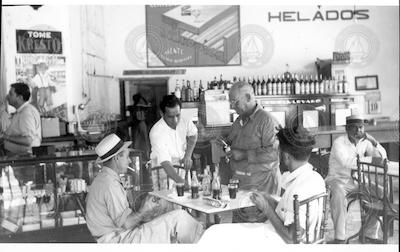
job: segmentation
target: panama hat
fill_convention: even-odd
[[[132,143],[132,141],[123,142],[117,135],[113,133],[107,136],[102,140],[100,142],[96,147],[95,150],[96,154],[100,157],[96,160],[98,163],[102,163],[110,159],[116,155],[129,147]]]
[[[346,119],[346,125],[360,124],[364,124],[368,122],[368,121],[364,119],[362,115],[357,114],[355,115],[347,116]]]

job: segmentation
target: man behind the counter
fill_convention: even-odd
[[[161,119],[153,126],[150,132],[151,153],[150,156],[153,167],[162,165],[164,172],[160,172],[160,181],[155,181],[158,176],[152,176],[153,180],[153,190],[159,190],[166,189],[167,183],[167,175],[173,180],[178,183],[185,183],[184,176],[185,176],[184,172],[178,174],[173,166],[183,164],[186,170],[190,170],[193,163],[191,157],[197,141],[197,129],[193,122],[181,117],[181,101],[174,95],[165,95],[160,104],[160,108],[163,114]],[[161,186],[157,186],[159,182]]]
[[[2,139],[4,143],[4,148],[8,154],[20,154],[31,153],[32,149],[30,148],[41,145],[41,126],[40,115],[36,108],[28,102],[31,95],[28,85],[23,83],[12,83],[7,98],[8,104],[16,108],[16,113],[12,115],[11,122],[10,124],[3,134],[0,134],[0,139]]]
[[[240,187],[248,189],[256,189],[271,194],[275,194],[277,190],[280,173],[279,166],[278,142],[275,136],[275,122],[270,114],[264,110],[256,102],[253,89],[250,85],[244,82],[237,82],[232,87],[229,93],[229,98],[232,108],[240,115],[233,124],[230,132],[227,138],[227,142],[231,145],[231,151],[227,154],[230,159],[230,166],[233,173],[233,178],[240,180]],[[241,210],[241,213],[234,213],[234,221],[250,221],[247,217],[243,219],[243,215],[246,211]],[[254,215],[253,211],[247,211],[247,216]]]

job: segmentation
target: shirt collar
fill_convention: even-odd
[[[118,174],[113,170],[112,169],[105,166],[103,166],[102,171],[103,172],[106,174],[110,175],[111,177],[115,179],[120,183],[122,183],[120,178]]]
[[[22,111],[23,108],[27,106],[29,102],[27,101],[21,105],[16,111],[16,113],[20,113],[18,112]]]
[[[346,134],[345,141],[346,144],[350,146],[356,146],[364,141],[365,140],[367,140],[365,138],[361,139],[357,144],[357,145],[354,145],[350,140],[348,134]]]
[[[262,107],[256,103],[256,106],[252,114],[244,121],[242,115],[240,118],[240,122],[242,126],[246,124],[246,123],[254,118],[256,113],[257,113],[258,110],[262,109]]]
[[[288,175],[284,181],[282,181],[282,186],[283,188],[287,188],[287,185],[297,178],[301,175],[307,172],[312,171],[313,167],[311,164],[307,163],[306,163],[295,170]]]

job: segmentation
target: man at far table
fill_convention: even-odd
[[[361,115],[353,115],[346,118],[346,134],[337,138],[333,143],[329,159],[329,171],[325,181],[330,186],[331,194],[330,204],[332,217],[335,231],[335,240],[328,243],[345,243],[346,236],[345,232],[346,228],[347,203],[346,196],[349,192],[357,188],[351,176],[351,169],[357,169],[357,154],[361,157],[370,156],[374,157],[387,158],[386,150],[378,143],[376,139],[369,134],[365,132],[364,126],[365,120]],[[378,225],[377,221],[371,221],[367,224],[366,231],[367,229],[366,237],[371,243],[378,238]]]
[[[231,88],[229,94],[229,99],[232,106],[239,116],[233,124],[230,132],[227,138],[227,142],[231,145],[231,151],[227,153],[230,160],[230,167],[233,172],[233,178],[240,180],[240,187],[248,189],[255,189],[272,194],[276,194],[280,174],[279,169],[278,146],[278,142],[275,136],[276,121],[273,120],[272,116],[259,105],[256,102],[253,89],[250,85],[244,82],[237,82]],[[241,213],[234,212],[233,218],[234,222],[248,222],[252,215],[257,214],[252,212],[257,209],[244,209],[240,210]],[[242,218],[244,216],[250,216],[248,217]]]
[[[31,93],[27,84],[23,83],[12,83],[7,98],[8,104],[16,108],[16,112],[12,115],[10,124],[7,128],[4,133],[0,133],[0,140],[3,141],[5,150],[7,155],[18,154],[25,154],[32,153],[32,147],[40,146],[41,142],[41,126],[40,115],[37,109],[29,103]]]
[[[203,233],[203,228],[202,224],[198,222],[184,210],[176,210],[165,213],[165,209],[160,201],[157,197],[149,196],[143,201],[142,206],[138,211],[134,211],[129,207],[126,192],[123,186],[119,175],[127,172],[128,166],[131,162],[128,148],[132,142],[123,142],[116,134],[112,134],[105,137],[96,147],[95,152],[99,156],[97,162],[102,164],[102,170],[95,178],[93,182],[89,188],[86,205],[87,211],[86,217],[87,225],[93,237],[100,243],[196,243]]]
[[[174,95],[165,95],[160,104],[160,108],[163,114],[161,119],[154,125],[150,131],[151,152],[150,156],[152,167],[158,166],[162,166],[164,170],[160,170],[160,181],[156,181],[157,176],[152,176],[154,190],[160,190],[167,189],[167,174],[175,183],[185,183],[185,173],[183,170],[179,175],[176,171],[173,165],[179,165],[183,164],[186,170],[190,170],[192,166],[193,162],[191,157],[197,141],[197,129],[193,122],[181,117],[181,101]],[[173,183],[170,183],[170,190]],[[158,185],[160,182],[160,188]]]
[[[302,128],[296,128],[292,129],[287,128],[279,130],[277,136],[279,140],[279,145],[281,160],[281,168],[284,173],[281,179],[281,197],[274,196],[266,191],[254,192],[250,197],[256,206],[268,220],[260,223],[244,223],[222,224],[214,225],[206,230],[199,242],[201,244],[212,244],[216,243],[225,244],[238,244],[261,245],[266,246],[289,243],[293,242],[292,235],[294,231],[294,217],[293,196],[298,194],[298,200],[301,201],[325,192],[326,190],[324,181],[320,174],[314,171],[312,166],[308,162],[312,149],[315,144],[315,137],[311,135],[308,131]],[[304,238],[306,234],[305,230],[307,225],[309,225],[309,238],[312,242],[314,235],[315,225],[318,225],[318,218],[323,209],[321,204],[313,201],[306,212],[306,205],[301,206],[299,210],[299,222]],[[306,223],[306,214],[308,214],[309,222]]]

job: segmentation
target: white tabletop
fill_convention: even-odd
[[[228,201],[228,202],[225,208],[220,208],[214,207],[208,204],[203,198],[202,192],[199,191],[200,197],[196,199],[192,199],[190,191],[185,191],[184,196],[178,197],[175,190],[166,190],[149,192],[149,194],[162,198],[166,200],[175,204],[202,212],[208,214],[212,214],[224,212],[242,208],[254,206],[254,204],[249,197],[252,191],[247,191],[239,190],[236,196],[236,199],[230,199],[227,187],[223,185],[222,188],[222,199]]]

